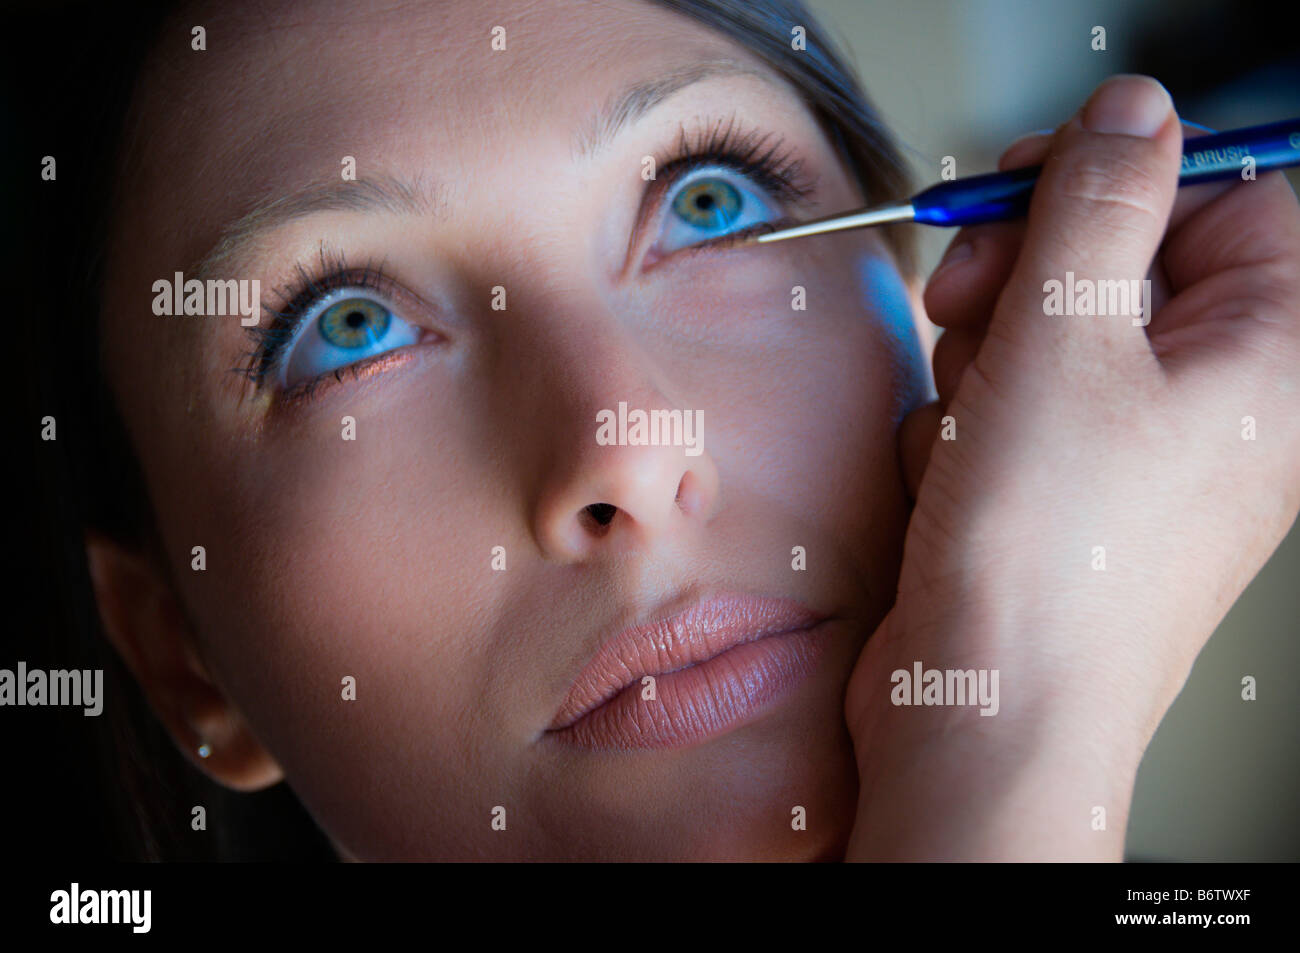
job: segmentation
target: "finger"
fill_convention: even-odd
[[[998,161],[998,170],[1003,171],[1033,165],[1041,165],[1047,157],[1055,132],[1034,132],[1017,139],[1003,152]],[[1232,180],[1185,187],[1179,189],[1170,218],[1169,231],[1173,230],[1198,210],[1234,186]],[[1212,133],[1209,129],[1183,120],[1181,124],[1184,140],[1198,138]]]
[[[900,426],[898,437],[900,460],[905,486],[910,499],[915,500],[935,440],[938,434],[943,411],[939,402],[931,402],[914,410],[905,417]]]
[[[948,328],[983,326],[987,323],[1019,253],[1024,234],[1024,221],[1016,221],[963,228],[954,237],[948,250],[927,283],[924,300],[928,317],[937,326]],[[1051,145],[1053,132],[1030,133],[1011,144],[998,160],[999,169],[1004,170],[1042,163]],[[1171,222],[1184,218],[1231,186],[1216,184],[1179,190]],[[1158,265],[1152,270],[1153,300],[1157,309],[1169,295],[1163,271]],[[1183,122],[1184,135],[1189,138],[1207,134],[1205,129]]]
[[[993,306],[1009,275],[1023,239],[1025,222],[1019,220],[963,228],[955,235],[944,256],[928,280],[924,298],[927,314],[932,323],[945,328],[983,326],[991,317]],[[1050,141],[1049,133],[1033,133],[1012,144],[999,161],[999,169],[1005,169],[1040,162]]]
[[[1035,164],[1041,164],[1047,155],[1053,138],[1062,128],[1063,124],[1053,129],[1039,130],[1025,134],[1013,141],[1000,156],[997,164],[1000,172]],[[1184,119],[1180,121],[1185,139],[1214,134],[1214,130]]]
[[[999,157],[997,167],[1000,172],[1043,163],[1048,153],[1055,131],[1030,133],[1014,141]]]
[[[1022,244],[1025,227],[1023,220],[972,226],[959,230],[947,253],[927,283],[923,298],[929,320],[944,328],[985,326],[990,319],[998,297],[1009,278]]]
[[[941,402],[946,405],[957,391],[962,375],[974,358],[984,338],[983,329],[954,328],[945,331],[936,343],[932,360],[937,393]]]
[[[1300,259],[1300,210],[1295,193],[1280,173],[1267,173],[1256,180],[1238,183],[1172,234],[1162,252],[1161,261],[1173,298],[1155,314],[1148,331],[1156,354],[1163,360],[1167,371],[1176,376],[1180,367],[1214,366],[1220,357],[1248,352],[1254,361],[1270,360],[1295,366],[1300,324],[1295,318],[1295,302],[1300,295],[1295,262]]]
[[[1165,257],[1180,228],[1198,212],[1234,186],[1234,182],[1227,181],[1178,188],[1165,241],[1149,273],[1152,284],[1152,317],[1147,329],[1148,336],[1175,328],[1188,321],[1194,312],[1184,308],[1164,312],[1165,303],[1194,276],[1204,274],[1211,265],[1203,256],[1174,254],[1175,261],[1191,266],[1176,271],[1182,281],[1175,286],[1164,266]],[[1042,163],[1049,152],[1053,135],[1050,130],[1028,134],[1013,142],[998,159],[998,169],[1005,170]],[[1205,244],[1202,230],[1198,229],[1181,238],[1180,246],[1195,249],[1214,247],[1215,243]],[[1212,134],[1213,130],[1182,120],[1183,142]],[[1212,233],[1218,224],[1208,223]]]
[[[1142,320],[1129,314],[1106,315],[1094,295],[1092,316],[1077,315],[1088,299],[1071,300],[1075,288],[1142,287],[1168,223],[1177,188],[1183,139],[1169,95],[1153,78],[1121,75],[1105,81],[1092,95],[1081,111],[1056,134],[1032,196],[1022,251],[990,324],[989,333],[1039,356],[1053,355],[1056,359],[1039,365],[1050,371],[1065,367],[1093,369],[1098,359],[1154,366]]]
[[[1297,196],[1281,172],[1266,172],[1251,180],[1235,180],[1196,187],[1207,190],[1182,221],[1173,225],[1163,253],[1163,264],[1175,293],[1208,276],[1235,268],[1246,267],[1286,255],[1294,249],[1293,238],[1296,219]]]
[[[1167,233],[1171,233],[1200,209],[1231,188],[1234,183],[1230,182],[1217,182],[1179,188],[1171,215]],[[1184,141],[1212,134],[1210,130],[1184,121],[1182,127]]]

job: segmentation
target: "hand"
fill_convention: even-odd
[[[966,229],[953,242],[974,252],[933,274],[924,298],[931,318],[946,329],[933,355],[940,402],[911,415],[899,435],[905,470],[916,487],[895,606],[867,644],[851,679],[845,706],[863,783],[849,859],[1120,859],[1136,764],[1210,634],[1286,533],[1300,508],[1300,207],[1282,175],[1176,190],[1183,134],[1166,92],[1146,77],[1116,77],[1100,86],[1080,112],[1050,136],[1018,142],[1000,165],[1045,164],[1026,221]],[[984,717],[977,706],[893,705],[891,672],[923,668],[999,670],[999,713]],[[1047,282],[1070,283],[1151,280],[1152,308],[1145,316],[1051,314]],[[1106,810],[1105,830],[1094,830],[1098,806]]]

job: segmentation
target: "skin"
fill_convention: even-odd
[[[675,254],[643,266],[668,200],[646,207],[648,226],[628,250],[643,203],[642,156],[672,149],[682,122],[737,116],[742,125],[785,137],[816,188],[798,214],[811,218],[859,205],[863,199],[797,95],[736,44],[649,3],[258,4],[258,12],[203,13],[207,51],[190,50],[189,20],[164,34],[137,103],[140,125],[108,264],[104,360],[156,509],[157,544],[138,552],[97,535],[88,541],[92,575],[107,631],[181,749],[218,782],[249,791],[286,779],[346,859],[443,858],[823,859],[842,856],[853,822],[859,779],[842,704],[862,643],[892,603],[909,506],[894,444],[900,415],[920,402],[927,379],[912,327],[921,305],[876,233]],[[797,599],[833,618],[818,669],[778,706],[733,731],[690,748],[617,754],[559,748],[543,735],[576,675],[610,635],[650,615],[727,590]],[[417,180],[432,198],[424,214],[332,210],[278,225],[218,260],[218,276],[260,280],[266,297],[316,261],[323,243],[355,264],[381,260],[402,289],[397,312],[432,335],[398,356],[289,402],[232,374],[250,345],[237,317],[155,317],[152,282],[195,264],[256,204],[316,183],[339,183],[342,156],[355,156],[359,176]],[[609,92],[695,63],[737,61],[762,74],[709,77],[660,103],[595,156],[575,158],[572,143]],[[625,400],[630,407],[701,409],[705,452],[686,457],[680,447],[597,447],[594,415]],[[619,508],[604,533],[582,514],[596,502]],[[489,52],[489,29],[507,26],[507,52]],[[810,571],[792,571],[791,547],[806,547]],[[791,830],[791,806],[807,808],[808,830]],[[508,571],[490,571],[492,547],[505,547]],[[807,288],[807,311],[791,310],[792,286]],[[489,827],[496,805],[507,807],[507,833]],[[507,289],[508,310],[491,309],[493,287]],[[193,546],[206,547],[207,570],[191,569]],[[356,441],[341,440],[343,416],[356,418]],[[343,677],[356,678],[356,701],[341,699]]]
[[[156,70],[110,272],[106,358],[159,515],[158,546],[141,553],[92,537],[90,564],[107,629],[184,751],[211,742],[204,770],[237,789],[288,780],[347,857],[632,857],[922,859],[1118,859],[1138,761],[1206,639],[1300,510],[1300,426],[1292,411],[1300,361],[1300,210],[1281,176],[1174,192],[1182,134],[1167,96],[1146,79],[1107,83],[1053,136],[1016,144],[1003,165],[1045,164],[1027,222],[962,231],[975,253],[932,275],[924,303],[947,334],[933,356],[940,401],[912,412],[900,433],[905,488],[892,453],[896,420],[918,397],[905,294],[876,235],[679,255],[648,271],[624,254],[642,187],[639,158],[674,139],[679,118],[721,108],[789,136],[819,184],[807,218],[860,202],[799,104],[737,78],[694,87],[597,161],[576,162],[568,140],[592,105],[588,93],[740,50],[652,7],[574,5],[586,29],[574,36],[555,4],[503,13],[376,11],[347,24],[269,10],[254,25],[208,17],[209,52]],[[226,372],[242,349],[235,322],[158,321],[147,312],[150,283],[200,255],[257,201],[336,176],[342,154],[390,175],[438,171],[450,217],[326,215],[288,225],[221,263],[231,276],[279,281],[327,240],[356,260],[382,256],[422,308],[406,311],[446,341],[293,405],[241,389]],[[741,729],[689,750],[611,757],[548,749],[536,743],[573,677],[606,636],[666,602],[733,588],[799,598],[837,618],[824,665],[783,705]],[[704,409],[709,437],[699,459],[646,448],[595,448],[588,420],[620,401]],[[970,708],[892,706],[890,673],[918,661],[950,668],[999,668],[1004,692],[996,719]],[[1096,280],[1153,279],[1156,305],[1150,324],[1044,314],[1044,282],[1070,272]],[[487,68],[465,39],[510,22],[510,69]],[[611,532],[598,534],[579,514],[595,501],[619,507]],[[347,75],[296,70],[324,49],[343,55]],[[796,283],[814,290],[809,312],[792,318],[788,295]],[[790,572],[791,545],[815,554],[816,572]],[[488,811],[510,808],[510,835],[488,833]],[[484,569],[494,544],[511,554],[507,574]],[[356,445],[337,439],[342,414],[362,425]],[[790,804],[808,807],[809,831],[789,830]],[[358,702],[338,701],[341,675],[358,678]],[[941,414],[957,420],[958,440],[935,441]],[[493,285],[511,289],[507,313],[487,306]],[[210,549],[206,573],[188,569],[196,541]],[[1088,564],[1097,544],[1108,547],[1107,573]],[[1240,439],[1245,415],[1261,423],[1257,441]]]
[[[971,243],[973,253],[935,271],[924,295],[930,316],[947,330],[933,356],[940,401],[914,412],[902,431],[905,468],[918,486],[894,608],[868,643],[849,687],[846,709],[863,781],[849,859],[1119,860],[1136,773],[1144,751],[1214,628],[1294,523],[1300,507],[1300,424],[1294,411],[1300,382],[1300,208],[1281,173],[1176,190],[1183,137],[1168,94],[1150,77],[1121,76],[1104,83],[1055,134],[1019,141],[1002,158],[1002,167],[1043,164],[1026,222],[965,229],[953,244]],[[936,667],[1000,669],[1002,706],[995,718],[965,707],[892,706],[883,674],[918,659]],[[1090,280],[1151,279],[1153,306],[1144,327],[1127,316],[1054,316],[1044,312],[1044,283],[1068,273]],[[956,440],[933,440],[940,414],[956,420]],[[1092,565],[1098,545],[1106,547],[1105,572]]]

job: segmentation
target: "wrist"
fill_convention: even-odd
[[[846,709],[858,759],[861,785],[858,817],[849,859],[1121,859],[1129,804],[1138,765],[1158,721],[1148,687],[1108,672],[1105,665],[1071,663],[1073,652],[1043,653],[1041,645],[1082,637],[1062,624],[1050,629],[1019,610],[983,608],[989,603],[932,603],[924,612],[892,612],[867,645],[854,677]]]

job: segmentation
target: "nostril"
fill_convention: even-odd
[[[585,512],[595,521],[598,526],[605,527],[612,521],[617,511],[617,507],[611,504],[604,503],[590,504],[585,508]]]

